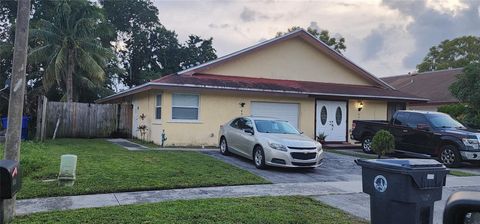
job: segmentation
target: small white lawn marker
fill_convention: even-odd
[[[76,178],[76,171],[77,157],[76,155],[72,155],[66,154],[68,155],[62,155],[61,157],[60,170],[58,178],[59,184],[59,185],[64,186],[73,186]]]

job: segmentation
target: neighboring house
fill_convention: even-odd
[[[450,92],[449,88],[457,79],[457,75],[461,74],[463,70],[461,67],[456,69],[452,69],[428,72],[409,74],[382,78],[382,80],[386,82],[398,90],[403,92],[412,94],[430,100],[427,102],[421,102],[411,103],[408,105],[408,109],[418,110],[437,111],[438,107],[445,105],[458,103],[459,101]]]
[[[286,120],[312,138],[321,133],[326,133],[326,142],[347,142],[353,119],[366,119],[387,120],[387,108],[412,102],[427,101],[416,96],[398,91],[352,62],[303,30],[298,30],[285,35],[269,40],[217,59],[144,84],[99,100],[98,103],[133,103],[133,134],[138,137],[139,133],[136,127],[143,125],[147,126],[146,138],[160,144],[162,129],[168,138],[166,145],[188,146],[217,145],[219,140],[219,126],[236,117],[243,115],[268,116]]]

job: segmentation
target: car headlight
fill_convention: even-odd
[[[462,140],[468,151],[468,149],[474,149],[476,150],[480,148],[479,141],[477,138],[462,138]]]
[[[322,146],[322,144],[318,142],[316,144],[317,151],[319,152],[323,151]]]
[[[271,148],[277,150],[283,151],[287,151],[287,147],[281,144],[273,142],[270,142],[268,143]]]

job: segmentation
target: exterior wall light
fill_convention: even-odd
[[[364,102],[360,101],[357,107],[358,111],[360,112],[363,108],[363,103]]]

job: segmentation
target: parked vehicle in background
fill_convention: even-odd
[[[382,121],[354,120],[351,138],[362,143],[362,150],[367,153],[372,153],[371,145],[371,141],[376,132],[380,130],[387,130],[395,136],[395,149],[399,151],[403,151],[429,155],[437,158],[448,167],[458,166],[463,161],[480,161],[480,131],[467,128],[457,121],[446,114],[438,112],[416,111],[402,110],[396,112],[390,121]]]
[[[300,167],[315,168],[321,164],[324,156],[321,144],[304,135],[286,121],[264,117],[238,117],[221,126],[219,134],[220,138],[219,142],[221,153],[225,155],[232,153],[239,155],[252,160],[257,168],[262,169],[267,166],[290,167]]]

